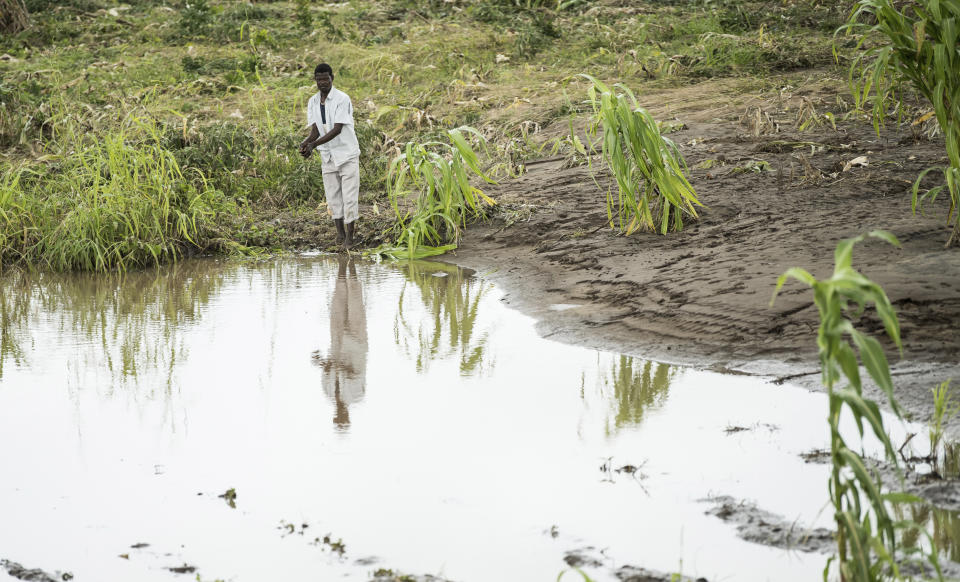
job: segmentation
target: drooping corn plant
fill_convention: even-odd
[[[909,84],[932,104],[937,121],[945,137],[949,165],[928,168],[917,178],[912,191],[912,208],[915,213],[926,200],[932,202],[945,189],[951,199],[946,224],[953,224],[947,246],[958,239],[960,232],[960,0],[858,0],[846,25],[837,30],[861,34],[858,46],[878,35],[887,42],[869,48],[855,59],[850,70],[850,81],[856,104],[861,107],[872,98],[872,112],[875,129],[879,132],[879,127],[891,106],[900,104],[903,84]],[[943,172],[944,184],[920,194],[921,180],[934,170]]]
[[[622,84],[615,84],[612,89],[592,76],[582,75],[592,83],[587,92],[596,118],[592,131],[593,135],[602,126],[602,156],[614,174],[618,187],[618,196],[608,193],[608,216],[611,226],[628,235],[641,228],[664,234],[669,230],[682,230],[684,216],[694,220],[698,218],[696,207],[701,205],[694,189],[685,176],[686,164],[676,145],[670,140],[662,136],[656,120],[640,106],[634,94]]]
[[[896,399],[888,362],[879,341],[857,330],[846,314],[851,303],[856,306],[856,313],[862,312],[868,302],[873,304],[889,338],[902,351],[898,319],[891,303],[881,287],[852,268],[852,252],[854,245],[864,239],[863,235],[840,242],[835,251],[835,269],[830,279],[818,280],[803,268],[791,268],[779,277],[771,304],[789,277],[812,286],[820,318],[817,341],[823,381],[828,391],[832,470],[828,486],[836,524],[837,555],[829,561],[823,577],[826,582],[830,563],[836,560],[842,582],[870,582],[902,579],[897,552],[896,531],[916,527],[912,523],[892,518],[888,506],[893,503],[919,503],[919,498],[903,493],[884,493],[881,481],[867,467],[863,459],[840,433],[840,418],[845,408],[855,421],[862,441],[865,423],[883,447],[886,460],[899,472],[898,462],[877,403],[863,395],[859,365],[863,365],[872,380],[883,390],[891,410],[900,418],[902,410]],[[871,231],[869,235],[899,246],[899,241],[888,231]],[[942,580],[935,544],[925,557]],[[849,386],[842,388],[836,385],[845,377]]]
[[[485,147],[484,138],[475,129],[465,126],[446,131],[449,142],[435,141],[421,143],[407,142],[404,152],[390,162],[388,177],[388,192],[397,220],[396,246],[381,248],[376,252],[398,258],[416,259],[443,253],[456,247],[468,219],[479,217],[482,213],[484,204],[492,206],[496,202],[470,183],[471,173],[490,183],[494,182],[481,170],[478,156],[463,133],[470,133]]]

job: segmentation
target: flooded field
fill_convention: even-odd
[[[532,321],[502,306],[497,288],[466,271],[438,264],[382,265],[320,256],[249,264],[190,261],[153,271],[117,276],[7,275],[0,296],[0,559],[73,576],[77,581],[228,580],[367,580],[383,570],[462,581],[551,580],[575,562],[597,580],[607,580],[623,564],[715,580],[819,580],[828,554],[816,551],[817,528],[832,525],[825,509],[828,468],[804,455],[828,446],[825,395],[746,376],[714,374],[556,343],[536,336]],[[753,509],[780,517],[794,546],[784,549],[743,540],[736,530]],[[943,530],[959,529],[954,513],[923,516]],[[753,538],[786,535],[775,528]]]

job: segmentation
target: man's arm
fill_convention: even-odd
[[[311,142],[319,137],[319,131],[315,123],[312,123],[310,129],[310,133],[306,139],[300,144],[299,149],[300,153],[305,157],[309,157],[310,153],[311,153],[313,148],[308,148],[308,146]]]
[[[333,129],[322,136],[313,138],[308,144],[310,150],[315,149],[315,148],[328,142],[338,136],[341,132],[344,124],[340,123],[335,123]],[[314,124],[314,131],[316,131],[316,127]]]

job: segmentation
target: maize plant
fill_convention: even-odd
[[[789,277],[812,286],[820,320],[817,342],[823,382],[828,391],[832,470],[828,487],[836,525],[837,555],[829,561],[823,577],[826,582],[831,562],[836,560],[842,582],[871,582],[903,579],[898,560],[896,530],[914,529],[916,524],[892,518],[888,508],[889,504],[921,502],[914,496],[903,493],[884,493],[879,477],[872,473],[856,449],[861,448],[865,423],[884,448],[886,460],[899,472],[897,458],[877,403],[863,395],[858,359],[874,382],[882,389],[893,412],[900,418],[902,411],[896,399],[888,363],[878,340],[857,330],[846,316],[850,304],[856,305],[856,313],[861,313],[868,302],[872,302],[889,338],[902,350],[898,320],[892,305],[882,288],[852,268],[852,252],[854,245],[865,238],[861,236],[839,242],[835,252],[835,269],[831,279],[819,280],[802,268],[791,268],[778,278],[774,298]],[[861,438],[860,446],[851,447],[840,431],[840,418],[844,408],[855,421]],[[899,242],[890,232],[874,231],[868,234],[899,246]],[[926,558],[941,580],[935,544]],[[843,376],[849,385],[843,389],[836,386]]]
[[[886,43],[869,48],[855,59],[851,67],[850,80],[856,104],[860,107],[873,97],[872,111],[875,129],[879,132],[879,126],[891,106],[900,102],[903,83],[909,84],[932,104],[938,124],[945,137],[949,165],[928,168],[917,178],[912,191],[912,206],[914,213],[927,199],[932,203],[945,188],[951,200],[946,222],[953,225],[947,246],[956,240],[960,231],[960,0],[858,0],[846,25],[837,30],[861,34],[858,49],[867,39],[879,35]],[[943,172],[944,184],[920,194],[921,179],[934,170]]]
[[[420,143],[408,142],[405,151],[391,161],[388,174],[388,192],[397,220],[396,246],[378,249],[378,253],[398,258],[416,259],[439,254],[456,248],[467,220],[482,216],[483,204],[494,205],[495,201],[469,182],[471,173],[490,183],[494,183],[480,168],[478,156],[466,139],[464,132],[471,133],[485,146],[484,138],[474,128],[462,127],[446,131],[449,143],[438,141]]]
[[[628,235],[640,229],[666,234],[669,229],[682,230],[684,214],[694,220],[698,218],[696,207],[701,205],[693,188],[685,176],[686,164],[676,145],[661,135],[658,124],[650,114],[640,106],[634,94],[622,84],[613,85],[624,92],[619,94],[593,76],[581,75],[592,83],[587,92],[596,116],[596,123],[592,128],[593,135],[603,125],[602,156],[613,172],[618,186],[617,200],[608,192],[608,216],[611,226]]]

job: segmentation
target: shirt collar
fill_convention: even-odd
[[[337,87],[332,87],[326,98],[326,103],[330,103],[331,101],[338,100],[343,93],[336,88]],[[318,92],[315,94],[318,104],[321,98],[321,92],[317,91]]]

